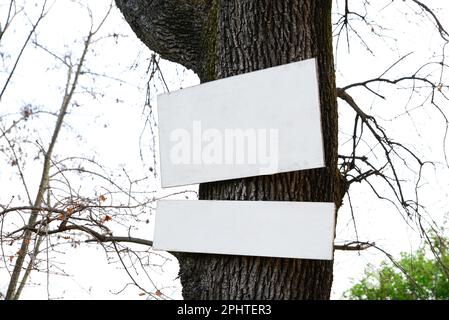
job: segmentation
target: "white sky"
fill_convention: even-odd
[[[144,127],[143,103],[145,99],[146,72],[151,54],[134,35],[115,8],[103,28],[103,35],[118,33],[124,35],[117,40],[110,38],[98,43],[88,57],[88,70],[111,77],[97,77],[94,82],[87,77],[82,78],[81,86],[97,89],[96,100],[89,94],[78,92],[75,98],[80,107],[72,107],[55,152],[60,157],[80,154],[97,159],[104,166],[117,174],[123,168],[135,178],[149,176],[149,180],[140,187],[156,191],[158,195],[169,193],[173,190],[160,190],[159,183],[148,169],[152,166],[151,133],[145,130],[141,146],[138,141]],[[415,17],[410,1],[395,3],[385,7],[391,1],[380,1],[373,5],[370,18],[382,26],[385,37],[381,39],[372,36],[369,29],[361,24],[354,24],[365,36],[373,54],[367,51],[353,35],[349,53],[343,40],[337,55],[337,85],[341,86],[377,76],[401,56],[413,51],[412,55],[391,72],[391,77],[405,75],[441,53],[441,42],[435,29],[428,19]],[[420,197],[426,209],[436,221],[441,221],[447,213],[448,170],[444,163],[443,145],[444,123],[435,110],[428,104],[421,108],[415,108],[424,98],[418,96],[412,99],[408,106],[409,113],[403,113],[409,96],[406,89],[393,90],[383,85],[378,88],[387,98],[385,102],[363,89],[350,90],[365,111],[381,117],[380,123],[395,140],[416,148],[425,159],[436,161],[439,165],[426,167]],[[129,287],[119,295],[113,294],[123,288],[129,281],[124,271],[119,269],[116,264],[109,264],[101,247],[91,244],[73,248],[69,245],[62,246],[63,253],[52,255],[69,276],[50,275],[49,290],[51,298],[145,299],[137,288]],[[41,49],[30,46],[26,51],[4,99],[0,103],[0,125],[7,126],[24,105],[32,104],[42,110],[56,111],[60,103],[66,71]],[[351,194],[360,240],[374,241],[379,246],[396,255],[401,251],[413,251],[421,241],[392,206],[380,200],[363,184],[352,186]],[[74,1],[59,0],[54,2],[51,10],[38,30],[38,42],[61,56],[72,54],[77,57],[89,26],[87,10]],[[377,263],[385,258],[379,251],[370,250],[360,253],[336,252],[333,297],[338,299],[354,280],[359,278],[368,263]],[[12,55],[0,62],[0,85],[4,80],[8,69],[30,27],[22,15],[2,40],[0,51]],[[167,262],[162,269],[156,266],[149,271],[158,289],[170,298],[181,298],[176,262]],[[2,154],[0,158],[0,204],[8,203],[12,195],[23,193],[17,174]],[[161,68],[170,90],[197,84],[199,80],[192,72],[172,63],[162,61]],[[52,115],[41,115],[27,123],[19,135],[47,141],[54,125]],[[39,178],[41,159],[33,160],[37,153],[35,145],[25,144],[26,157],[25,174],[32,194],[36,190]],[[356,239],[347,199],[339,214],[336,242]],[[352,112],[349,106],[340,103],[341,153],[352,146],[344,143],[352,132]],[[46,274],[35,273],[32,277],[32,285],[25,290],[22,297],[29,299],[47,298]],[[142,220],[151,219],[149,224],[139,223],[134,235],[152,239],[152,209],[142,215]],[[88,1],[95,21],[99,21],[108,6],[109,1]],[[84,191],[92,196],[103,191],[94,182],[80,181]],[[447,17],[449,8],[447,1],[431,1],[432,8],[444,8],[436,12],[441,17]],[[42,1],[26,1],[26,11],[32,21]],[[0,292],[6,292],[8,274],[4,268],[0,268]],[[152,98],[164,90],[161,82],[156,80]],[[141,274],[138,279],[150,290],[157,289]],[[0,19],[4,19],[7,1],[0,0]],[[151,263],[157,264],[163,260],[151,254]],[[120,78],[123,82],[114,81],[110,78]],[[125,234],[127,228],[117,229]],[[374,26],[375,31],[380,31],[380,27]]]

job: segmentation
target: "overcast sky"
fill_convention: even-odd
[[[56,157],[80,155],[95,159],[111,172],[119,172],[123,168],[134,177],[149,177],[142,187],[153,191],[158,196],[184,190],[195,190],[196,186],[161,191],[159,179],[152,173],[154,149],[151,130],[144,123],[149,110],[144,108],[147,79],[146,71],[150,62],[151,52],[140,43],[115,7],[102,29],[102,35],[118,34],[97,43],[89,54],[86,67],[92,72],[108,76],[84,77],[75,99],[77,104],[70,111],[56,150]],[[354,22],[370,49],[353,33],[350,37],[350,47],[341,39],[336,55],[337,87],[376,77],[401,57],[411,52],[410,56],[391,71],[391,77],[409,74],[425,63],[441,56],[442,42],[435,27],[429,19],[415,15],[416,7],[409,2],[376,1],[370,8],[369,20],[375,19],[376,23],[366,27],[362,22]],[[376,88],[385,96],[385,100],[362,89],[350,91],[365,111],[379,117],[379,122],[395,140],[417,149],[425,159],[435,161],[436,165],[425,168],[420,190],[420,199],[432,218],[441,223],[447,213],[448,170],[444,158],[444,144],[445,122],[428,103],[420,107],[426,96],[425,92],[416,95],[409,101],[410,94],[406,85],[396,89],[383,85]],[[69,276],[51,275],[48,283],[45,273],[33,275],[30,287],[24,290],[23,298],[36,299],[46,298],[49,291],[51,298],[146,299],[138,288],[129,287],[117,294],[129,281],[124,271],[108,261],[101,246],[93,244],[76,247],[64,246],[61,253],[53,252],[52,256]],[[66,72],[61,64],[41,48],[30,45],[26,50],[4,98],[0,103],[0,124],[6,127],[23,106],[31,105],[42,111],[55,112],[59,106]],[[414,225],[408,226],[393,205],[377,198],[367,185],[357,184],[352,187],[351,196],[358,235],[361,241],[372,241],[395,256],[401,251],[414,251],[421,243]],[[38,29],[36,41],[60,56],[78,56],[89,27],[90,18],[84,5],[88,3],[95,21],[100,21],[109,6],[109,1],[82,1],[59,0],[52,2],[51,10]],[[338,299],[361,274],[368,263],[377,264],[386,257],[374,248],[363,252],[336,252],[333,297]],[[17,1],[25,4],[26,16],[20,15],[1,43],[0,52],[7,53],[2,59],[0,83],[4,82],[12,60],[17,54],[30,28],[29,20],[33,21],[43,1]],[[173,258],[162,267],[158,266],[164,260],[156,255],[150,255],[155,266],[149,270],[154,285],[145,276],[139,275],[140,281],[151,290],[161,289],[169,298],[180,298],[180,285],[177,279],[177,263]],[[162,61],[160,66],[170,91],[200,83],[192,72],[170,62]],[[0,204],[8,203],[12,196],[23,193],[17,175],[4,156],[0,163]],[[31,120],[20,134],[47,141],[54,125],[54,116],[43,114]],[[339,214],[336,243],[355,239],[353,218],[346,198]],[[349,106],[339,103],[341,154],[351,146],[347,142],[352,133],[353,113]],[[34,160],[37,152],[35,147],[25,144],[27,159],[25,174],[31,190],[36,190],[39,181],[40,159]],[[149,219],[149,223],[136,225],[135,235],[152,240],[154,212],[149,207],[142,220]],[[449,6],[446,1],[428,1],[440,17],[449,17]],[[155,108],[156,95],[166,90],[159,78],[152,83],[151,97]],[[0,270],[0,292],[6,292],[8,274],[3,266]],[[101,191],[97,185],[85,180],[81,184],[91,195]],[[0,20],[5,18],[7,1],[0,0]],[[413,183],[414,176],[402,165],[400,171]],[[369,156],[375,154],[367,145],[365,154]],[[353,7],[363,13],[364,8]],[[441,82],[448,81],[445,74]],[[378,31],[383,37],[374,36]]]

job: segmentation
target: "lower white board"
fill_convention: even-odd
[[[335,219],[335,208],[333,203],[270,201],[222,201],[160,200],[157,207],[153,249],[167,251],[259,256],[328,260],[333,259],[333,247]]]

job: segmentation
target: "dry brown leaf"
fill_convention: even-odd
[[[112,217],[108,215],[106,215],[101,219],[101,223],[104,223],[112,220]]]

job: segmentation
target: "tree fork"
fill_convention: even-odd
[[[136,33],[150,49],[157,51],[164,57],[194,70],[203,82],[249,72],[314,57],[317,59],[326,168],[200,184],[199,199],[230,200],[315,201],[330,201],[340,205],[345,192],[345,184],[337,168],[338,123],[332,41],[331,0],[217,0],[203,1],[187,0],[151,1],[115,0]],[[333,261],[325,261],[254,257],[196,254],[177,254],[180,266],[180,275],[184,299],[328,299],[331,291],[333,268]],[[183,32],[191,32],[190,36],[178,34],[179,29],[171,24],[173,19],[177,19],[177,25],[190,25]],[[163,10],[181,4],[173,15]],[[199,10],[193,17],[191,12]]]
[[[121,10],[125,18],[139,39],[152,50],[158,53],[162,58],[179,63],[201,75],[201,68],[203,56],[202,47],[203,49],[202,40],[203,32],[206,28],[208,13],[212,5],[212,0],[116,0],[117,7]]]

